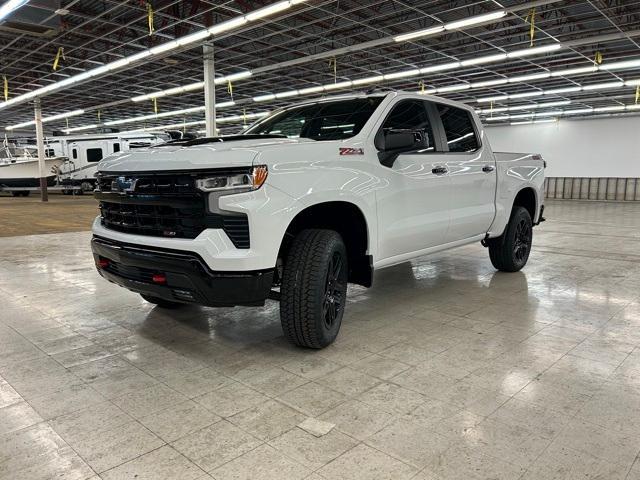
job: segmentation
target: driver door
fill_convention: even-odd
[[[424,136],[426,145],[418,150],[399,154],[391,167],[380,165],[381,177],[386,180],[386,186],[378,191],[377,197],[379,230],[378,246],[381,260],[397,257],[444,244],[450,221],[451,180],[446,165],[446,160],[440,149],[440,136],[434,134],[430,118],[431,105],[421,99],[404,99],[394,104],[381,127],[382,131],[391,130],[419,130]]]

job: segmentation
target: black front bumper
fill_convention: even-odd
[[[132,291],[176,302],[194,303],[209,306],[258,306],[263,305],[270,292],[273,280],[273,270],[248,271],[244,272],[227,272],[211,271],[202,259],[195,253],[152,248],[122,243],[96,236],[90,242],[99,273],[108,280]],[[163,276],[166,280],[161,283],[154,281],[154,276]],[[104,266],[100,267],[101,259]]]

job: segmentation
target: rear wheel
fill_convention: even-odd
[[[532,244],[532,220],[528,211],[524,208],[519,206],[515,206],[512,212],[509,223],[502,236],[491,240],[488,243],[490,258],[493,265],[497,270],[508,272],[515,272],[520,270],[526,265],[530,252]]]
[[[150,303],[155,304],[160,308],[173,309],[181,307],[185,305],[184,303],[174,302],[156,297],[144,294],[140,294],[143,299]]]
[[[326,347],[334,341],[339,331],[346,303],[347,283],[347,252],[341,236],[335,230],[309,229],[299,233],[294,240],[286,260],[281,287],[280,317],[285,336],[293,343],[299,346],[318,349]]]

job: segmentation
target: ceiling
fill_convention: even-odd
[[[494,1],[386,0],[308,0],[267,18],[244,25],[214,38],[216,76],[252,70],[253,76],[231,83],[235,105],[218,110],[218,117],[236,116],[238,120],[220,125],[225,133],[236,131],[247,121],[243,117],[308,97],[298,96],[257,102],[252,99],[257,96],[421,68],[560,43],[563,48],[534,55],[516,56],[480,65],[471,65],[334,90],[339,93],[378,87],[417,91],[542,73],[543,78],[436,93],[483,109],[486,123],[515,123],[519,121],[551,119],[570,109],[584,112],[564,116],[577,117],[622,113],[614,110],[589,110],[636,104],[636,86],[618,86],[542,95],[543,91],[640,79],[640,62],[633,68],[563,75],[562,70],[593,66],[597,55],[602,55],[602,65],[640,58],[640,0],[539,1],[535,9],[534,38],[531,42],[530,2],[510,0]],[[0,23],[0,74],[7,77],[10,98],[261,8],[274,2],[251,1],[153,0],[154,34],[149,36],[147,5],[144,1],[33,0]],[[202,121],[203,111],[172,115],[167,112],[204,105],[202,90],[142,102],[131,102],[130,97],[203,81],[202,48],[198,42],[186,49],[43,96],[41,102],[44,117],[84,108],[85,114],[45,123],[47,132],[141,116],[152,117],[119,125],[120,130]],[[510,10],[503,18],[477,25],[401,42],[381,42],[386,38],[500,10]],[[25,103],[0,109],[0,128],[33,120],[33,105]],[[518,94],[539,91],[536,97],[498,99],[478,104],[478,98]],[[231,101],[227,85],[217,86],[217,102]],[[65,49],[56,71],[51,68],[60,46]],[[640,113],[629,108],[624,115]],[[31,126],[19,131],[34,132]]]

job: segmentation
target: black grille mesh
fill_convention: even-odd
[[[250,240],[248,220],[245,214],[217,214],[209,212],[206,203],[206,195],[195,187],[196,176],[185,174],[129,174],[125,176],[111,176],[101,175],[97,181],[96,197],[100,200],[101,223],[105,228],[131,234],[178,238],[194,238],[207,228],[222,228],[237,249],[250,249]]]

